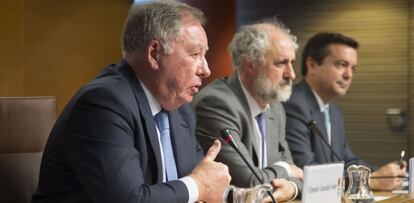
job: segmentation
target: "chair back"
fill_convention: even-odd
[[[48,136],[53,125],[56,119],[56,101],[54,97],[0,97],[0,202],[23,203],[28,203],[37,186],[41,159],[43,150]]]

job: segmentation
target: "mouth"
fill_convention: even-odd
[[[195,85],[190,88],[191,89],[191,93],[194,94],[196,94],[199,90],[201,85]]]
[[[343,89],[347,89],[349,86],[347,83],[339,81],[337,84]]]
[[[292,83],[292,81],[290,80],[284,80],[284,81],[280,83],[280,87],[284,88],[289,87],[291,87]]]

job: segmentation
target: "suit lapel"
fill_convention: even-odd
[[[173,111],[169,112],[170,124],[170,130],[172,141],[172,145],[173,147],[176,164],[177,169],[178,177],[182,177],[188,174],[182,174],[184,173],[188,173],[195,164],[192,159],[188,159],[195,151],[188,151],[191,150],[192,143],[190,142],[191,138],[187,136],[191,135],[189,127],[183,120],[178,111]]]
[[[161,155],[156,127],[156,123],[152,114],[149,104],[148,100],[142,87],[137,77],[130,66],[123,60],[120,64],[121,67],[119,71],[126,77],[132,88],[136,99],[138,104],[141,119],[144,129],[147,133],[148,138],[151,147],[155,156],[157,168],[157,182],[162,182],[163,178],[162,175],[162,162]]]
[[[316,98],[309,86],[304,79],[300,84],[305,89],[304,94],[305,92],[305,97],[308,98],[307,101],[310,107],[310,113],[313,120],[317,122],[317,127],[322,131],[322,135],[326,141],[327,140],[328,140],[327,136],[327,132],[324,124],[323,123],[323,119],[321,111],[320,113],[320,108]],[[324,157],[327,162],[331,162],[332,161],[331,156],[330,157],[331,152],[328,146],[326,146],[326,145],[322,139],[323,138],[315,138],[317,139],[319,143],[317,146],[322,146],[323,154]],[[313,136],[317,136],[319,135],[315,135]]]
[[[236,96],[239,100],[244,111],[247,115],[245,116],[249,119],[249,123],[253,124],[253,122],[257,122],[256,120],[252,120],[251,115],[251,111],[248,104],[246,96],[245,96],[239,80],[238,77],[237,71],[229,77],[228,82],[229,86],[235,94]],[[251,156],[253,160],[257,160],[257,164],[258,164],[259,147],[258,139],[252,139],[253,149],[255,153]],[[255,135],[256,137],[259,136],[253,126],[249,126],[249,135]]]
[[[276,153],[268,153],[271,151],[279,151],[280,140],[279,139],[280,137],[279,132],[281,132],[277,129],[281,129],[285,127],[286,126],[280,126],[281,121],[280,123],[277,119],[282,119],[278,116],[277,116],[279,112],[274,111],[272,110],[276,108],[271,107],[265,114],[266,116],[266,136],[267,156],[267,164],[275,162],[278,158]]]
[[[338,128],[336,127],[337,122],[336,118],[337,118],[334,112],[335,112],[333,108],[335,107],[332,105],[330,105],[329,112],[330,116],[331,128],[331,145],[337,154],[341,157],[342,157],[341,153],[339,153],[343,151],[340,146],[341,146],[339,142],[342,140],[337,137],[339,135]],[[332,156],[333,161],[337,159],[333,157]],[[340,161],[341,160],[336,160],[338,161]]]

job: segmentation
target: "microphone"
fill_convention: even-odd
[[[307,125],[308,127],[313,133],[318,135],[321,139],[334,155],[337,160],[343,162],[343,161],[328,142],[322,134],[322,132],[316,127],[316,123],[317,123],[315,120],[311,120]]]
[[[298,116],[291,114],[286,113],[288,114],[286,115],[296,119],[305,124],[309,130],[318,136],[329,149],[338,161],[343,162],[344,162],[335,151],[325,138],[319,128],[315,125],[318,123],[314,120],[307,122],[302,118]]]
[[[256,178],[261,184],[264,184],[263,180],[262,180],[253,168],[253,167],[247,160],[240,151],[237,145],[234,141],[233,137],[230,130],[228,129],[222,129],[220,132],[221,137],[235,150],[245,163]],[[276,201],[270,191],[267,191],[267,193],[270,197],[273,203],[276,203]]]

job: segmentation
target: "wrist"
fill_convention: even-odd
[[[193,174],[190,175],[190,176],[194,181],[196,184],[198,191],[198,197],[197,202],[204,202],[206,196],[205,194],[205,190],[203,186],[202,188],[202,185],[197,177]]]
[[[298,194],[298,188],[296,184],[292,181],[287,181],[290,183],[291,187],[293,187],[294,192],[290,199],[287,200],[287,202],[293,201],[295,198],[296,200],[296,198]]]

